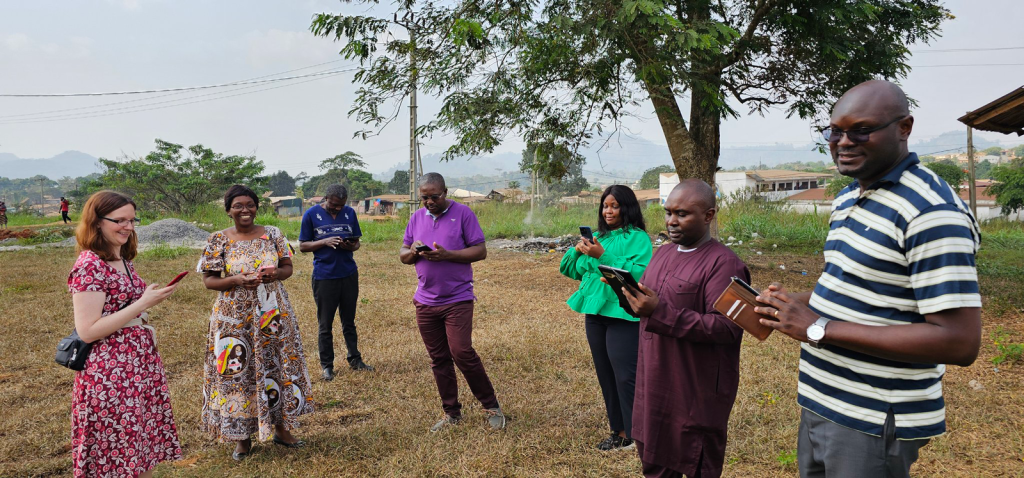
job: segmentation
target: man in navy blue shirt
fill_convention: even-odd
[[[346,205],[348,193],[344,185],[335,184],[328,187],[322,204],[314,205],[303,214],[299,236],[300,252],[314,252],[314,267],[312,277],[312,288],[317,310],[319,329],[318,343],[323,379],[328,382],[334,378],[334,362],[333,325],[336,310],[340,317],[342,331],[348,351],[347,360],[351,369],[373,371],[373,367],[364,363],[357,346],[357,333],[354,321],[358,297],[358,271],[352,253],[359,249],[361,232],[354,209]]]

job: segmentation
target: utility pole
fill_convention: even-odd
[[[40,213],[45,215],[45,203],[43,193],[43,188],[46,178],[41,176],[38,180],[40,184]]]
[[[419,25],[415,24],[414,12],[409,11],[400,21],[395,13],[394,17],[394,23],[403,26],[409,31],[409,52],[410,74],[409,96],[410,120],[410,153],[409,176],[410,194],[409,192],[410,212],[417,203],[417,181],[419,177],[417,163],[418,152],[417,135],[417,86],[418,74],[415,55],[416,47],[416,36]]]
[[[968,125],[967,138],[968,169],[969,179],[968,185],[969,187],[969,207],[977,220],[977,203],[975,177],[975,163],[974,156],[975,152],[972,139],[973,128]]]

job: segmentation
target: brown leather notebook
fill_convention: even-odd
[[[732,281],[715,302],[713,307],[760,341],[764,341],[771,333],[773,329],[760,323],[758,319],[763,318],[775,321],[773,317],[755,312],[754,307],[761,305],[755,299],[759,293],[740,278],[732,277]]]

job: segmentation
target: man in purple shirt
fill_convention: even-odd
[[[419,180],[419,193],[424,207],[411,214],[400,253],[401,263],[415,265],[419,283],[414,297],[417,325],[431,360],[431,366],[442,402],[444,417],[430,428],[431,433],[459,423],[462,419],[455,366],[461,370],[472,392],[484,407],[488,423],[492,429],[504,429],[506,420],[480,358],[472,346],[472,323],[474,304],[472,263],[486,258],[485,237],[476,217],[468,206],[448,200],[444,179],[439,173],[426,173]]]

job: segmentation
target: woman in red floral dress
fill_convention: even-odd
[[[137,274],[130,260],[135,257],[137,247],[135,203],[129,198],[116,192],[103,191],[93,194],[86,203],[76,233],[80,255],[68,278],[68,285],[73,298],[76,330],[83,341],[94,343],[83,371],[76,372],[72,397],[72,452],[74,476],[151,476],[153,468],[162,461],[181,459],[182,454],[172,413],[164,367],[157,352],[152,329],[146,323],[146,310],[168,298],[177,286],[147,286]]]

